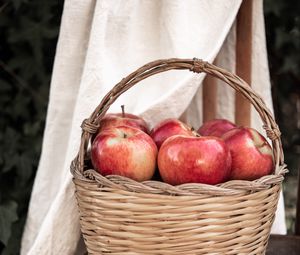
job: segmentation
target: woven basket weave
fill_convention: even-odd
[[[79,152],[71,165],[71,170],[76,189],[76,196],[79,206],[81,229],[89,254],[159,254],[163,255],[172,254],[180,254],[184,255],[193,254],[265,254],[266,247],[275,213],[282,181],[287,171],[283,161],[283,155],[279,129],[270,112],[261,98],[239,77],[218,67],[198,59],[168,59],[155,61],[143,66],[119,82],[104,98],[89,118],[84,120],[82,124],[82,134]],[[253,181],[244,181],[236,180],[217,185],[195,184],[185,184],[177,186],[172,186],[162,182],[154,181],[147,181],[140,183],[124,177],[113,175],[104,177],[89,167],[89,156],[87,152],[91,137],[99,128],[99,123],[112,103],[124,92],[142,80],[150,76],[173,69],[186,69],[198,73],[204,72],[222,80],[247,98],[259,113],[268,137],[272,140],[272,144],[275,163],[275,173]]]

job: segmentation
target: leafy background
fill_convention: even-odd
[[[55,0],[12,0],[0,4],[0,104],[1,113],[0,124],[0,254],[19,254],[21,236],[25,221],[31,191],[40,153],[47,106],[50,80],[58,34],[63,5],[63,1]],[[291,172],[285,182],[286,208],[289,232],[293,231],[295,212],[296,177],[300,164],[300,65],[300,1],[294,0],[287,1],[281,0],[264,0],[265,15],[273,98],[276,118],[281,129],[286,159]]]
[[[30,195],[39,158],[48,100],[49,86],[59,28],[63,5],[63,1],[54,0],[50,1],[44,0],[13,0],[0,5],[0,107],[1,111],[0,126],[0,253],[5,254],[18,254],[20,247],[20,241],[26,216]]]

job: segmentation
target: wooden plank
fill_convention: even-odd
[[[298,189],[297,198],[296,213],[295,230],[295,235],[296,235],[300,236],[300,168],[298,171]]]
[[[300,237],[298,236],[275,235],[271,235],[268,245],[266,255],[299,255],[300,253]]]
[[[252,0],[243,0],[237,16],[236,39],[236,74],[246,81],[249,84],[251,84],[251,74],[252,70],[251,66],[252,54],[252,14],[253,4]],[[250,126],[251,122],[250,106],[251,106],[247,99],[244,98],[240,93],[236,93],[235,102],[235,121],[237,125]]]
[[[212,77],[211,75],[207,75],[204,80],[203,83],[203,122],[214,119],[216,118],[217,104],[217,82],[216,78]]]

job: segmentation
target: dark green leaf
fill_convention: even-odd
[[[0,91],[1,95],[0,93],[1,99],[4,94],[5,93],[9,93],[10,90],[11,92],[12,86],[12,85],[6,81],[2,79],[0,79]]]
[[[18,162],[18,166],[19,166],[18,170],[18,174],[22,183],[26,183],[29,179],[32,174],[33,170],[32,165],[32,161],[30,157],[28,157],[28,154],[24,153],[20,155]]]
[[[17,203],[13,201],[8,201],[8,202],[4,204],[0,204],[0,241],[5,245],[6,245],[10,236],[11,232],[11,227],[12,223],[16,221],[18,219],[17,212]]]

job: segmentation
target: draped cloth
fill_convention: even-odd
[[[149,61],[165,58],[190,58],[197,57],[215,64],[235,73],[236,18],[241,2],[240,0],[223,1],[219,0],[192,0],[188,1],[174,0],[139,0],[97,0],[65,0],[64,8],[52,77],[49,102],[41,156],[32,194],[22,242],[21,254],[39,255],[46,254],[82,254],[82,244],[80,238],[79,218],[70,171],[70,163],[78,151],[81,133],[80,124],[94,109],[109,90],[124,77]],[[202,81],[206,74],[197,74],[187,71],[170,71],[144,80],[122,95],[110,108],[110,112],[120,112],[120,105],[125,103],[127,112],[139,114],[152,126],[162,119],[172,117],[180,118],[196,128],[202,124]],[[265,36],[262,0],[253,0],[252,86],[264,99],[268,107],[272,110],[272,104]],[[217,86],[217,117],[234,121],[235,91],[219,80]],[[283,201],[281,196],[272,232],[286,234]],[[262,132],[262,123],[256,111],[251,108],[251,118],[252,126]]]

